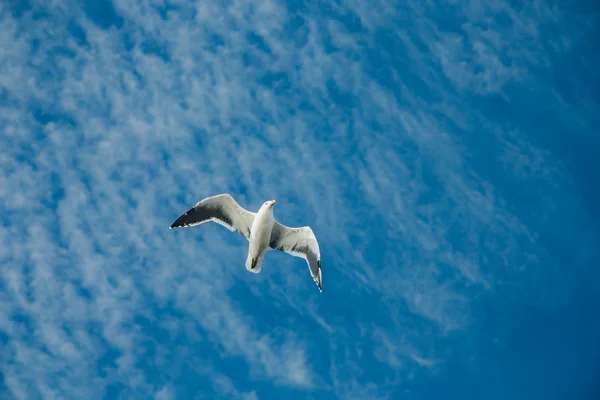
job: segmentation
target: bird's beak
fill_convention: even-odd
[[[276,201],[275,200],[271,200],[271,206],[275,204]]]

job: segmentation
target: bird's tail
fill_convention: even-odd
[[[259,273],[262,267],[262,260],[258,257],[254,257],[250,255],[248,255],[248,257],[246,261],[245,266],[247,270],[253,273]]]

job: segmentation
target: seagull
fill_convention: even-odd
[[[274,200],[264,202],[257,213],[248,211],[238,204],[231,195],[226,193],[205,198],[197,203],[193,207],[183,214],[171,225],[170,229],[181,227],[190,227],[212,221],[224,226],[231,231],[236,231],[246,238],[249,242],[248,254],[245,266],[248,271],[258,274],[262,268],[262,262],[267,250],[274,249],[283,251],[291,255],[305,259],[308,265],[310,274],[322,293],[322,273],[320,259],[320,252],[318,242],[310,226],[292,228],[281,224],[275,220],[273,213]]]

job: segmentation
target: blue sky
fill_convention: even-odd
[[[204,2],[174,1],[57,1],[2,1],[0,20],[0,397],[12,399],[272,399],[532,399],[591,399],[600,396],[597,378],[600,368],[600,205],[600,145],[599,10],[592,2],[506,1],[326,1],[315,3],[237,0]],[[275,217],[288,226],[311,225],[321,245],[324,293],[319,293],[303,260],[270,251],[258,276],[245,271],[247,240],[215,224],[169,231],[169,225],[199,199],[225,191],[253,211],[265,200],[276,198]]]

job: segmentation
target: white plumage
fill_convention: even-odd
[[[256,214],[241,207],[229,194],[221,194],[203,199],[182,215],[169,228],[189,227],[212,221],[224,226],[231,231],[237,231],[249,240],[249,247],[246,268],[249,272],[258,273],[262,270],[262,261],[267,250],[272,249],[277,249],[306,260],[312,277],[321,292],[322,290],[322,274],[320,262],[320,252],[318,242],[310,226],[292,228],[282,225],[273,218],[273,207],[275,200],[268,201],[263,204]]]

